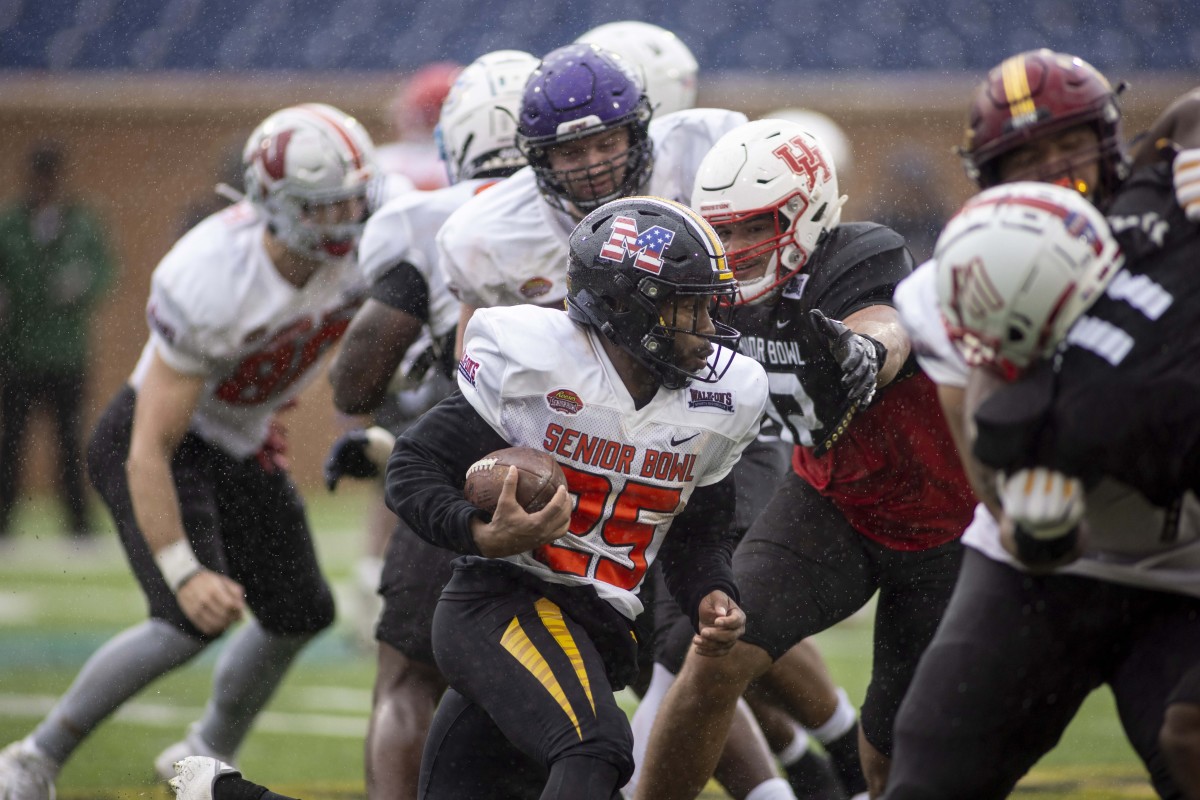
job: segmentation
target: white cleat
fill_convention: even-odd
[[[12,743],[0,752],[0,800],[55,800],[56,794],[54,782],[60,766],[24,740]]]
[[[240,772],[233,767],[214,758],[202,756],[187,756],[171,766],[176,776],[170,779],[169,784],[177,800],[214,800],[214,786],[217,778],[226,775],[240,776]]]
[[[154,765],[155,771],[159,778],[165,781],[171,780],[177,773],[175,768],[176,762],[182,761],[189,756],[201,756],[211,758],[236,767],[234,758],[230,755],[215,752],[195,731],[193,726],[189,731],[184,740],[175,743],[167,747],[155,758]]]

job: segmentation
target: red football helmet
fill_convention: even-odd
[[[972,104],[963,146],[959,150],[968,176],[984,189],[999,183],[998,168],[1001,157],[1028,142],[1047,137],[1084,123],[1093,125],[1098,139],[1097,152],[1087,154],[1088,161],[1095,159],[1099,166],[1099,186],[1095,187],[1095,199],[1102,201],[1110,197],[1129,172],[1129,159],[1121,134],[1121,117],[1116,98],[1124,84],[1115,90],[1101,73],[1080,58],[1041,48],[1012,56],[990,71],[987,77],[977,88]],[[1025,176],[1034,179],[1053,181],[1057,173],[1069,172],[1071,164],[1046,165],[1044,174]]]

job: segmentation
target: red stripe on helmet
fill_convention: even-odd
[[[311,104],[307,104],[296,107],[310,113],[327,123],[335,130],[350,150],[354,163],[355,168],[359,169],[363,167],[362,155],[349,132],[338,118],[326,113],[318,106]]]

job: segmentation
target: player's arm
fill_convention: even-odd
[[[936,387],[939,402],[950,433],[959,453],[965,472],[977,498],[984,503],[995,519],[1001,519],[1001,510],[999,500],[996,493],[995,472],[980,462],[972,453],[971,444],[973,437],[970,417],[967,412],[967,391],[963,387],[941,384]]]
[[[745,630],[745,615],[737,604],[738,592],[732,569],[732,554],[738,540],[733,532],[733,511],[736,500],[734,477],[731,473],[717,483],[695,488],[683,512],[673,522],[658,552],[666,585],[679,606],[688,616],[697,632],[694,644],[700,655],[720,655],[728,651]]]
[[[467,326],[478,307],[465,303],[461,303],[459,320],[457,325],[455,339],[455,359],[461,359],[464,350],[465,334]]]
[[[889,384],[908,360],[911,348],[910,339],[900,320],[898,312],[892,306],[879,304],[868,306],[852,313],[843,320],[847,328],[858,334],[868,336],[885,348],[886,356],[878,367],[876,375],[876,385],[881,388]]]
[[[1135,169],[1173,155],[1175,149],[1200,148],[1200,87],[1180,96],[1165,109],[1143,136],[1139,137],[1133,153],[1133,165]]]
[[[242,587],[228,577],[208,570],[199,563],[186,538],[171,468],[172,457],[187,431],[204,384],[204,377],[179,372],[163,361],[156,349],[136,398],[129,455],[126,465],[130,495],[137,523],[169,586],[176,594],[180,607],[195,626],[208,635],[219,633],[241,617],[244,604]]]
[[[413,265],[401,262],[386,272],[372,285],[370,297],[354,317],[347,331],[342,345],[331,366],[330,374],[335,406],[345,414],[365,414],[374,411],[384,402],[390,382],[408,349],[418,337],[428,316],[429,301],[427,282]]]
[[[388,463],[386,478],[386,499],[388,507],[407,522],[417,534],[434,545],[465,554],[497,557],[518,554],[566,534],[572,503],[566,490],[561,488],[551,502],[539,512],[528,514],[515,502],[516,470],[507,477],[497,508],[491,517],[465,499],[462,490],[467,469],[484,455],[510,446],[475,410],[461,394],[454,394],[426,413],[398,439]]]

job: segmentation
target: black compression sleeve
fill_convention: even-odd
[[[463,498],[462,490],[466,471],[475,461],[493,451],[509,446],[475,410],[460,393],[455,393],[426,413],[398,439],[388,462],[386,474],[386,501],[389,508],[399,516],[423,539],[437,546],[466,554],[479,555],[470,529],[470,519],[483,513]]]
[[[686,508],[674,521],[659,550],[665,582],[678,605],[691,620],[694,629],[698,629],[699,602],[711,591],[721,589],[737,602],[739,596],[732,569],[732,555],[738,539],[733,532],[734,509],[736,498],[734,478],[732,473],[718,483],[695,489]]]
[[[375,280],[370,289],[370,297],[396,310],[408,313],[421,321],[429,321],[429,294],[427,281],[414,265],[401,260]]]

